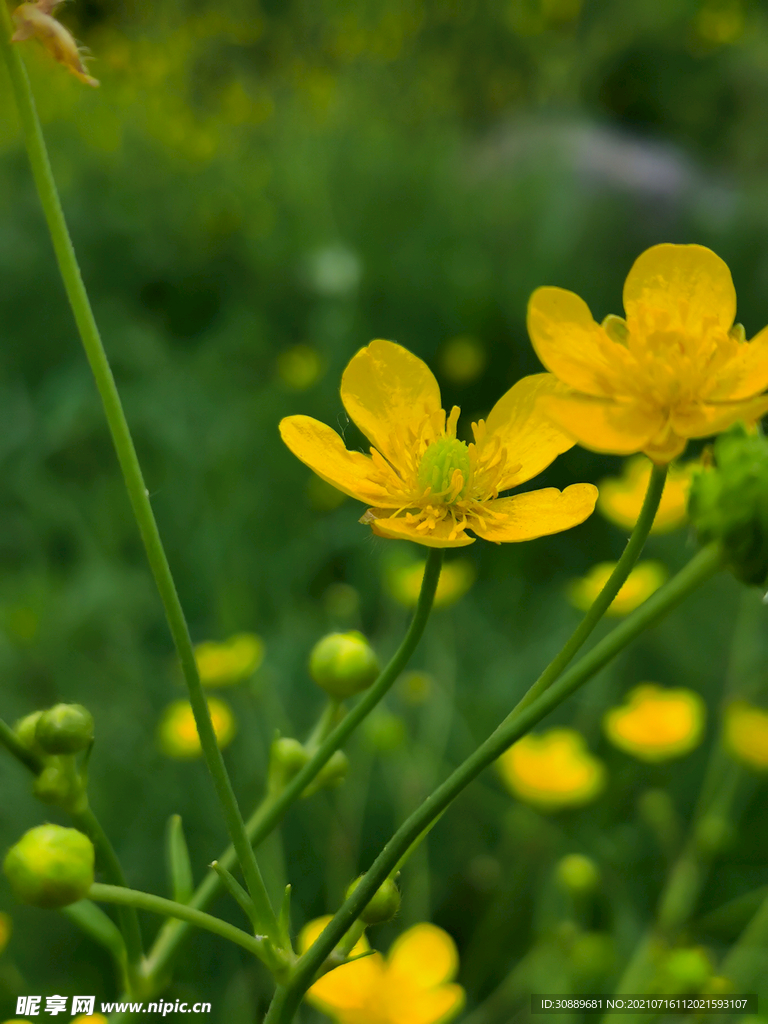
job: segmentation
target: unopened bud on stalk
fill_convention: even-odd
[[[74,809],[84,796],[84,784],[76,771],[73,757],[53,755],[49,757],[42,770],[35,779],[32,789],[35,796],[45,803],[69,810]]]
[[[756,432],[751,432],[741,424],[718,436],[713,448],[714,464],[695,474],[691,486],[688,509],[691,521],[701,542],[719,541],[724,549],[729,566],[738,579],[746,583],[764,586],[768,575],[768,440]]]
[[[36,711],[24,717],[16,722],[14,729],[16,735],[20,742],[29,750],[39,755],[43,755],[43,751],[38,742],[36,736],[36,728],[39,720],[43,713],[42,711]]]
[[[3,869],[17,898],[22,902],[43,908],[64,907],[85,897],[94,881],[94,848],[89,838],[77,830],[52,824],[45,824],[29,830],[9,851],[4,860]]]
[[[268,777],[268,787],[273,792],[280,792],[295,776],[302,769],[309,759],[309,754],[299,741],[290,737],[278,737],[273,742],[271,747]]]
[[[74,754],[86,749],[94,740],[94,722],[91,713],[81,704],[58,704],[43,712],[38,719],[35,731],[35,737],[40,747],[48,754]]]
[[[312,650],[309,662],[309,671],[314,681],[332,698],[339,700],[352,696],[368,688],[378,676],[380,669],[377,656],[364,636],[355,630],[347,633],[332,633],[321,639]]]
[[[575,895],[580,895],[592,892],[598,887],[601,876],[599,866],[590,858],[580,854],[570,854],[563,857],[556,866],[556,878],[559,885],[565,890]]]
[[[367,925],[374,925],[384,923],[392,919],[399,911],[401,900],[400,893],[395,883],[391,878],[387,878],[374,895],[360,915],[360,920]],[[364,876],[360,875],[347,889],[345,898],[349,898],[355,890]]]

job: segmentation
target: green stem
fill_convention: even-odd
[[[35,753],[29,750],[20,742],[13,729],[4,721],[0,718],[0,743],[18,760],[36,775],[43,769],[43,762]]]
[[[620,558],[606,583],[577,628],[561,650],[517,704],[515,710],[521,710],[529,706],[539,695],[545,691],[562,672],[589,636],[623,586],[639,558],[652,527],[665,485],[668,467],[654,464],[640,514]]]
[[[190,907],[156,895],[123,887],[94,883],[87,894],[92,901],[112,903],[137,910],[144,910],[164,916],[181,919],[196,927],[209,931],[244,948],[263,960],[265,943],[263,938],[254,936],[216,917]]]
[[[126,880],[119,860],[106,833],[90,807],[86,804],[85,808],[70,811],[71,817],[78,828],[87,834],[93,843],[100,866],[109,880],[116,886],[126,887]],[[143,949],[139,921],[135,909],[128,906],[120,906],[118,910],[118,919],[125,944],[128,961],[129,978],[134,988],[136,983],[136,970],[143,957]]]
[[[133,510],[181,664],[203,752],[222,807],[228,831],[265,932],[274,938],[277,934],[277,924],[216,739],[207,703],[199,677],[187,625],[157,526],[133,442],[108,360],[93,314],[63,213],[26,70],[17,49],[10,41],[13,30],[7,5],[0,2],[0,43],[10,76],[32,171],[51,237],[58,265],[85,351],[95,379]]]
[[[423,633],[431,611],[441,571],[444,553],[442,549],[430,549],[417,605],[408,630],[400,646],[375,682],[362,698],[322,741],[308,762],[279,795],[265,799],[249,819],[246,828],[251,842],[256,846],[275,828],[287,811],[314,779],[336,750],[340,748],[357,727],[384,697],[408,663]],[[155,978],[161,973],[180,944],[188,929],[182,922],[170,922],[159,934],[148,957],[149,971]],[[221,890],[221,880],[214,871],[209,871],[190,901],[191,907],[205,907]],[[234,851],[230,846],[218,859],[219,864],[229,870],[234,864]]]
[[[589,679],[640,634],[661,619],[692,591],[712,576],[722,565],[723,555],[718,545],[711,544],[699,552],[684,569],[603,639],[523,711],[513,710],[485,742],[451,774],[400,827],[386,845],[362,880],[309,950],[299,959],[281,1002],[280,1012],[266,1017],[270,1024],[290,1024],[304,993],[311,984],[322,963],[349,928],[402,855],[417,837],[474,779],[512,744]]]

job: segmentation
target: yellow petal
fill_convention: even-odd
[[[612,340],[595,322],[586,303],[574,293],[557,287],[541,287],[534,292],[529,302],[528,313],[528,330],[534,348],[542,363],[563,382],[575,390],[597,397],[606,397],[614,393],[619,382],[626,374],[630,358],[625,346]]]
[[[672,410],[672,424],[677,432],[687,437],[706,437],[720,432],[739,421],[751,424],[768,412],[768,396],[760,396],[746,401],[730,403],[702,404],[688,409]]]
[[[575,394],[564,396],[545,396],[540,401],[542,412],[553,419],[563,430],[567,430],[582,446],[597,452],[623,454],[629,454],[645,450],[650,440],[662,430],[664,422],[661,412],[645,408],[638,404],[619,403]]]
[[[679,325],[692,334],[716,325],[726,332],[732,326],[736,311],[736,295],[729,269],[722,259],[710,250],[700,245],[677,245],[664,243],[650,248],[638,257],[627,276],[623,294],[624,305],[631,332],[634,320],[641,319],[649,310],[662,311],[668,314],[673,325]]]
[[[436,379],[423,361],[398,344],[384,340],[375,340],[355,354],[342,375],[341,392],[342,401],[351,418],[379,451],[394,465],[398,465],[398,455],[401,449],[397,436],[405,438],[410,431],[418,438],[426,419],[441,411],[440,391]]]
[[[528,734],[511,746],[499,759],[497,763],[502,778],[512,793],[520,799],[546,809],[555,810],[566,806],[583,804],[594,798],[605,787],[605,766],[589,752],[584,737],[573,729],[557,728],[540,735]]]
[[[724,743],[729,752],[738,759],[751,767],[760,771],[768,771],[768,711],[739,700],[730,704],[725,710],[724,731]]]
[[[393,1024],[443,1024],[458,1014],[463,1007],[465,1000],[465,993],[461,986],[454,984],[446,984],[428,991],[413,992],[407,988],[401,989],[391,986],[382,994],[386,1000],[388,1013],[387,1020]]]
[[[721,370],[715,387],[706,397],[712,401],[734,401],[746,399],[759,394],[768,387],[768,327],[766,327],[749,342],[740,342],[737,353]]]
[[[462,529],[458,529],[453,519],[449,516],[435,520],[425,512],[400,516],[389,515],[387,509],[370,508],[360,521],[371,526],[373,532],[380,537],[411,540],[428,547],[444,548],[466,546],[474,542],[474,538],[467,536]]]
[[[538,404],[538,399],[545,395],[562,394],[565,387],[550,373],[528,376],[519,381],[496,402],[486,420],[486,434],[477,447],[477,461],[481,466],[484,453],[491,451],[496,439],[506,450],[507,469],[502,471],[495,484],[498,493],[533,478],[543,471],[557,456],[573,447],[575,441],[544,414]]]
[[[323,1009],[329,1010],[333,1013],[365,1008],[367,1003],[374,1002],[381,987],[385,970],[384,961],[380,954],[374,953],[369,956],[340,966],[322,976],[307,992],[309,1000]]]
[[[400,978],[407,979],[407,984],[418,989],[430,989],[452,980],[458,970],[458,955],[455,944],[449,934],[442,929],[430,923],[421,923],[410,928],[397,939],[391,948],[387,964],[387,973],[392,983],[397,984]]]
[[[321,478],[344,493],[366,503],[392,507],[397,502],[388,493],[386,488],[369,479],[375,473],[371,458],[358,452],[351,452],[346,449],[340,436],[330,427],[308,416],[296,415],[282,419],[279,426],[282,439],[294,455],[307,465]]]
[[[613,616],[622,616],[628,614],[640,605],[665,582],[668,574],[663,564],[653,561],[637,563],[609,607],[606,614]],[[580,610],[585,611],[589,608],[602,590],[616,566],[615,562],[601,562],[592,567],[585,577],[572,581],[567,590],[567,595],[570,603]]]
[[[524,493],[487,502],[484,507],[492,514],[481,522],[473,520],[470,527],[478,536],[497,543],[525,541],[570,529],[584,521],[594,509],[598,494],[597,488],[593,484],[582,483],[570,485],[561,492],[554,487]]]

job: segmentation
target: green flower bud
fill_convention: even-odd
[[[768,439],[737,425],[719,436],[714,444],[714,465],[703,469],[693,477],[688,502],[689,516],[701,542],[719,541],[725,550],[729,566],[738,579],[748,584],[763,585],[768,577]]]
[[[37,798],[46,803],[68,809],[73,807],[83,794],[83,785],[75,770],[75,766],[71,757],[57,756],[52,756],[33,783],[33,793]]]
[[[374,895],[360,915],[360,919],[367,925],[374,925],[384,923],[392,919],[399,911],[401,900],[400,893],[395,883],[391,878],[387,878]],[[351,883],[346,892],[345,898],[349,898],[355,890],[364,876],[361,875]]]
[[[310,796],[322,788],[332,788],[341,784],[346,777],[349,769],[349,759],[343,751],[337,750],[323,767],[314,780],[303,793],[304,797]]]
[[[339,700],[349,697],[368,688],[378,676],[380,669],[377,657],[364,636],[355,630],[347,633],[332,633],[321,639],[312,650],[309,662],[309,671],[314,681],[332,697]]]
[[[278,793],[287,785],[304,766],[311,756],[298,740],[288,737],[278,737],[271,746],[268,776],[268,787],[271,792]]]
[[[3,869],[17,898],[22,902],[43,908],[58,908],[74,903],[86,896],[94,880],[94,848],[89,838],[77,830],[52,824],[46,824],[31,829],[8,851],[3,864]]]
[[[38,743],[47,754],[73,754],[85,749],[93,742],[94,732],[94,722],[91,713],[80,704],[58,704],[42,713],[37,723],[35,735]]]
[[[678,991],[690,992],[692,989],[695,993],[707,982],[713,973],[711,963],[706,953],[702,948],[680,948],[670,951],[663,964],[663,971],[666,978],[673,985],[678,986]]]
[[[43,757],[44,753],[37,740],[35,734],[38,721],[44,712],[36,711],[17,721],[14,728],[17,737],[24,746],[29,750]]]
[[[601,875],[599,867],[592,859],[580,854],[571,854],[563,857],[556,866],[556,879],[560,886],[567,891],[575,895],[580,895],[593,892],[599,884]]]

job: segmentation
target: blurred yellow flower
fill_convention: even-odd
[[[688,753],[701,742],[706,715],[706,706],[698,694],[688,689],[667,690],[651,683],[638,685],[628,693],[625,704],[607,711],[603,720],[604,730],[609,740],[618,748],[644,761],[661,762]]]
[[[415,669],[404,674],[397,683],[398,693],[405,703],[414,706],[424,704],[429,698],[436,684],[433,678],[426,673]]]
[[[454,942],[445,931],[429,923],[421,923],[410,928],[394,942],[386,959],[378,952],[339,967],[321,977],[307,992],[308,1001],[341,1024],[443,1024],[457,1015],[464,1005],[464,990],[452,981],[458,969],[458,955]],[[309,923],[302,932],[298,942],[304,952],[316,939],[330,920],[329,915]],[[350,953],[355,957],[370,947],[363,937]]]
[[[444,563],[434,598],[434,607],[446,607],[456,602],[470,589],[477,575],[473,564],[468,559],[458,559]],[[406,608],[416,607],[427,562],[421,560],[409,565],[390,567],[386,574],[387,589],[393,598]]]
[[[161,749],[167,756],[179,759],[189,759],[199,756],[202,750],[191,706],[187,701],[181,700],[171,703],[164,711],[158,727],[158,739]],[[231,710],[227,704],[218,699],[210,698],[208,703],[215,734],[220,748],[224,748],[232,739],[236,730],[236,724]]]
[[[439,357],[440,370],[446,378],[457,384],[467,384],[477,379],[482,373],[485,368],[487,359],[485,350],[479,340],[471,336],[463,335],[449,339],[443,347]]]
[[[569,728],[556,728],[540,735],[527,734],[510,747],[497,761],[502,779],[514,796],[541,809],[553,810],[569,806],[581,805],[594,799],[602,790],[605,784],[605,770],[603,764],[590,753],[581,734]]]
[[[599,494],[597,507],[604,517],[627,530],[631,530],[637,521],[649,483],[652,465],[646,457],[641,454],[625,461],[622,476],[603,479],[598,485]],[[697,461],[690,461],[682,465],[672,465],[669,470],[651,533],[670,532],[686,521],[687,516],[686,507],[693,471],[700,466]]]
[[[466,531],[496,543],[525,541],[575,527],[591,514],[598,493],[592,484],[572,484],[562,492],[548,488],[500,498],[498,494],[533,478],[574,442],[535,408],[538,398],[561,387],[549,373],[530,376],[518,382],[496,404],[486,420],[473,425],[474,443],[468,445],[456,437],[458,406],[445,418],[437,382],[426,364],[398,344],[377,339],[353,356],[342,377],[341,397],[348,414],[372,443],[370,456],[347,450],[341,437],[327,425],[304,415],[285,417],[279,425],[282,438],[291,451],[323,479],[349,495],[372,506],[362,518],[378,536],[406,539],[437,548],[465,546],[475,541]]]
[[[12,16],[16,29],[11,42],[24,41],[34,37],[40,42],[56,61],[62,64],[72,74],[82,82],[97,88],[100,83],[89,74],[83,62],[83,54],[69,31],[51,15],[62,0],[37,0],[37,3],[23,3],[13,11]]]
[[[12,922],[11,918],[8,914],[0,912],[0,954],[6,948],[12,932]]]
[[[627,454],[642,451],[658,463],[667,463],[684,450],[688,439],[717,434],[738,421],[753,422],[768,410],[768,396],[761,394],[768,385],[768,330],[764,329],[749,343],[745,342],[742,328],[734,324],[736,297],[729,269],[719,257],[703,246],[661,244],[648,249],[635,262],[625,282],[623,295],[626,320],[610,315],[598,326],[584,301],[570,291],[552,287],[538,288],[529,302],[528,325],[532,342],[543,364],[567,386],[561,394],[551,393],[540,400],[541,409],[585,447],[600,452]]]
[[[194,651],[199,674],[203,685],[213,687],[234,684],[252,675],[262,662],[264,654],[264,644],[260,637],[251,633],[235,634],[224,642],[205,641],[195,646]]]
[[[102,1014],[98,1013],[90,1014],[91,1015],[83,1014],[79,1015],[71,1020],[68,1024],[108,1024],[108,1018]]]
[[[661,563],[653,561],[639,562],[632,571],[606,612],[607,615],[616,616],[627,615],[641,604],[665,582],[668,574],[666,569]],[[567,589],[567,597],[571,604],[580,610],[585,611],[590,607],[614,570],[616,562],[597,563],[583,578],[572,581]]]
[[[768,772],[768,711],[741,701],[735,701],[726,708],[724,724],[724,742],[727,750],[737,759],[754,769]]]

